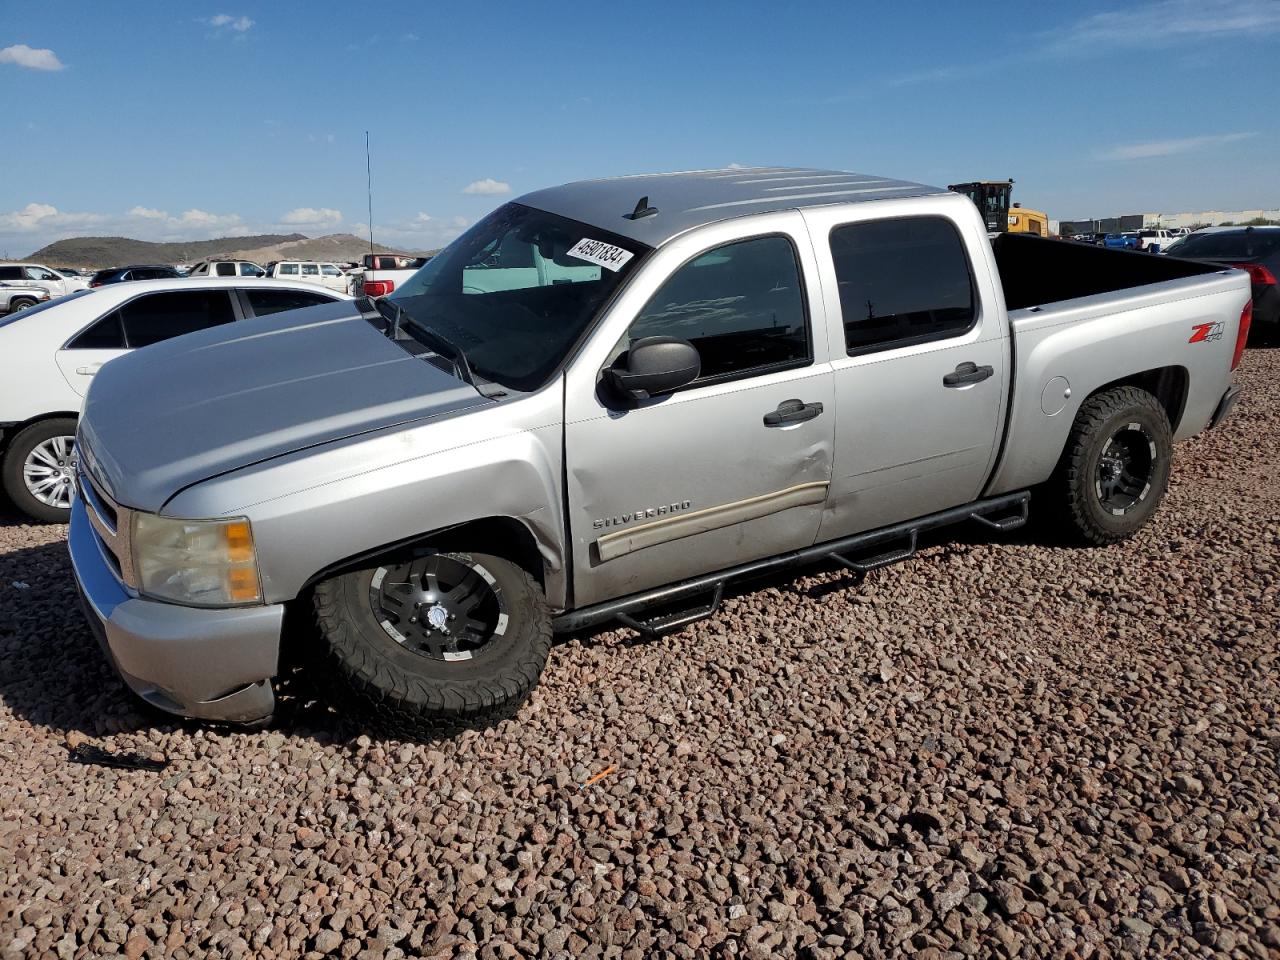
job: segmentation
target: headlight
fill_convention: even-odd
[[[246,518],[211,520],[182,520],[137,512],[133,518],[132,555],[141,593],[154,598],[187,605],[216,607],[261,602],[261,591],[250,524]]]

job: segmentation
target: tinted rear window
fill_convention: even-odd
[[[122,306],[118,312],[122,315],[128,345],[131,349],[141,347],[187,333],[230,322],[234,319],[230,298],[225,290],[200,290],[159,293],[144,296]]]
[[[1280,250],[1280,231],[1256,232],[1242,232],[1236,233],[1218,233],[1187,236],[1174,252],[1179,256],[1215,259],[1250,259],[1268,256]]]
[[[255,315],[260,316],[332,302],[333,298],[316,293],[288,290],[263,290],[245,289],[245,294]]]

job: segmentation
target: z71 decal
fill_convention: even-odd
[[[1211,342],[1221,339],[1224,333],[1224,325],[1221,321],[1212,323],[1198,324],[1193,326],[1193,333],[1188,342],[1190,343]]]

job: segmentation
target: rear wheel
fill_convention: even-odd
[[[76,420],[71,418],[56,418],[35,423],[18,433],[8,445],[2,469],[4,488],[15,506],[30,517],[43,522],[65,522],[69,521],[77,457],[75,449]]]
[[[320,682],[328,687],[338,709],[347,709],[384,730],[400,736],[419,737],[453,726],[490,723],[513,713],[533,690],[546,662],[551,644],[550,618],[541,589],[529,573],[508,560],[487,554],[460,552],[428,552],[337,576],[316,585],[313,604],[326,655]]]
[[[1130,537],[1153,517],[1166,491],[1170,473],[1172,450],[1171,430],[1165,411],[1153,395],[1137,387],[1118,387],[1087,399],[1077,414],[1060,464],[1048,486],[1051,500],[1062,508],[1061,524],[1072,539],[1098,545],[1114,543]]]

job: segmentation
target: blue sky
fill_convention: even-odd
[[[373,138],[375,233],[384,243],[436,247],[510,195],[580,177],[740,164],[834,167],[943,184],[977,178],[1016,178],[1014,198],[1058,218],[1280,206],[1280,127],[1274,105],[1280,70],[1279,0],[1162,0],[1116,3],[783,3],[505,4],[265,2],[261,0],[110,3],[0,0],[0,89],[9,105],[0,134],[0,254],[22,255],[58,237],[93,233],[176,240],[293,229],[311,235],[366,228],[364,130]]]

